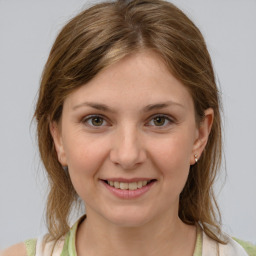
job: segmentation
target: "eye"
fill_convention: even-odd
[[[148,124],[149,126],[164,127],[170,125],[170,123],[174,123],[173,122],[168,116],[162,115],[156,115],[158,116],[154,116],[150,121]]]
[[[107,124],[106,120],[101,116],[97,115],[93,115],[91,116],[86,117],[81,121],[84,123],[89,126],[96,127],[106,126]]]

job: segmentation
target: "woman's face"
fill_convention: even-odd
[[[86,204],[87,214],[96,216],[116,225],[129,226],[139,226],[163,216],[174,216],[178,218],[178,212],[179,196],[186,182],[191,164],[195,163],[194,154],[200,155],[208,137],[210,123],[209,118],[198,127],[195,121],[195,114],[192,98],[187,90],[167,69],[159,57],[155,53],[147,51],[138,53],[127,57],[99,73],[95,78],[69,95],[64,102],[62,118],[58,124],[53,124],[51,129],[59,159],[62,165],[67,165],[74,188]]]

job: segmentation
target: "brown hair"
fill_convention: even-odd
[[[49,128],[50,122],[60,120],[64,100],[74,90],[85,84],[98,74],[101,70],[121,59],[125,56],[144,49],[150,49],[158,53],[172,73],[187,87],[193,99],[198,123],[204,118],[204,110],[211,107],[214,111],[214,121],[207,145],[198,163],[192,167],[187,182],[180,196],[179,215],[183,222],[189,224],[199,223],[207,234],[217,241],[222,242],[218,235],[220,231],[220,213],[214,195],[213,184],[221,162],[222,148],[220,106],[220,102],[211,60],[203,37],[199,30],[186,15],[172,4],[161,0],[144,0],[120,1],[101,3],[81,12],[66,25],[59,34],[52,48],[43,72],[35,116],[38,123],[37,128],[39,148],[42,160],[47,171],[50,185],[47,206],[47,221],[50,237],[57,240],[69,230],[68,221],[73,203],[77,202],[78,197],[69,177],[64,171],[58,160],[53,141]]]

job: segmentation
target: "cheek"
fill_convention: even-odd
[[[99,140],[95,140],[91,138],[79,136],[78,138],[72,136],[72,140],[66,142],[65,149],[66,147],[65,153],[66,151],[67,162],[69,169],[70,176],[74,187],[78,194],[82,197],[81,193],[93,186],[98,179],[98,171],[102,165],[104,161],[107,156],[107,148],[103,146],[107,144]]]
[[[99,164],[101,164],[100,163],[105,153],[105,150],[104,145],[107,145],[101,139],[97,138],[97,134],[96,136],[89,136],[84,133],[80,131],[79,130],[76,134],[68,135],[64,141],[64,148],[66,155],[68,166],[70,167],[74,166],[84,168],[88,171],[88,170],[92,170],[94,169],[90,167]]]
[[[179,194],[182,190],[186,182],[189,173],[190,165],[190,160],[193,144],[190,136],[184,136],[184,133],[180,134],[177,133],[169,138],[164,139],[156,148],[156,146],[152,147],[152,151],[151,155],[155,165],[158,169],[161,174],[162,178],[167,190],[171,190],[176,193]]]
[[[158,162],[164,164],[162,165],[177,166],[189,166],[190,162],[190,158],[193,147],[193,141],[190,136],[183,135],[186,133],[177,133],[169,137],[164,138],[160,141],[157,142],[159,143],[152,143],[153,147],[151,147],[152,155],[156,156],[154,158],[159,160]]]

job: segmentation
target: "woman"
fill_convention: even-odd
[[[41,240],[30,240],[9,249],[4,255],[189,255],[247,255],[240,245],[226,235],[221,233],[218,208],[213,191],[213,183],[221,162],[221,132],[220,101],[210,57],[203,38],[196,26],[178,9],[168,2],[153,0],[134,0],[98,4],[84,11],[71,20],[61,31],[54,44],[44,70],[35,115],[38,126],[38,141],[42,160],[48,173],[50,188],[47,205],[47,219],[49,234]],[[78,203],[81,198],[86,207],[86,216],[81,217],[70,230],[68,222],[74,203]]]

